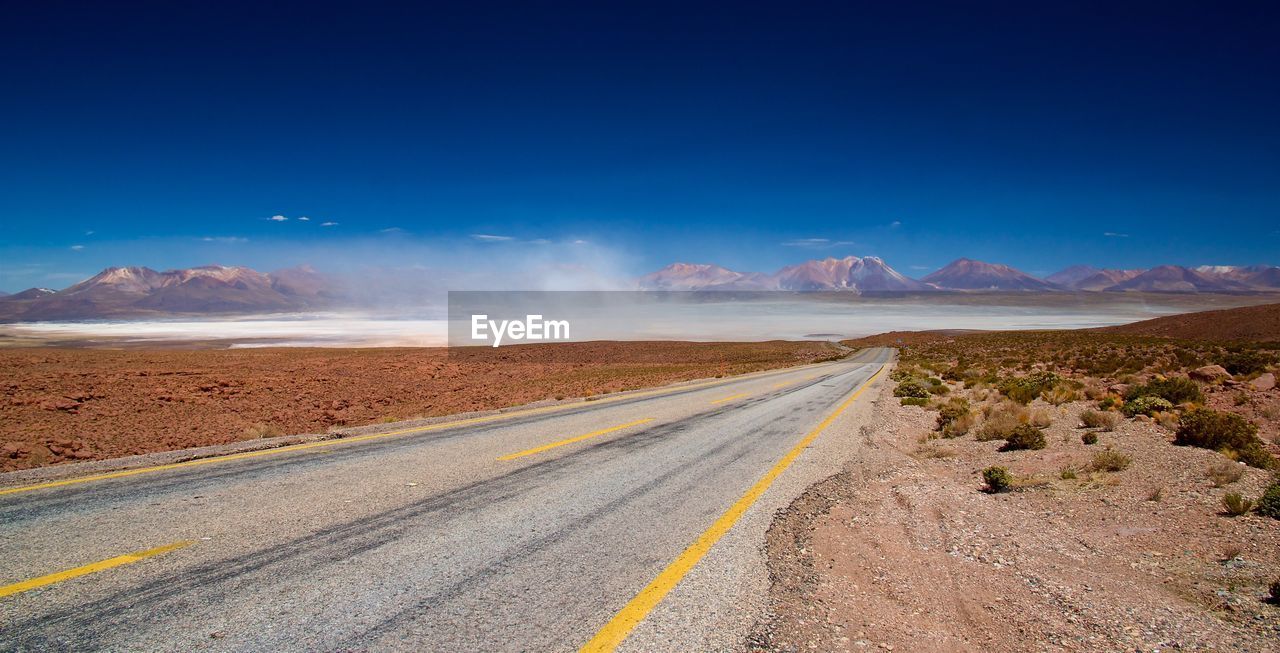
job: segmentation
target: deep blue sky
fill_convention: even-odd
[[[1073,263],[1134,267],[1165,263],[1280,263],[1280,11],[1276,3],[792,3],[645,3],[631,4],[350,3],[11,3],[0,26],[4,137],[0,161],[0,290],[66,283],[106,265],[188,266],[214,261],[272,269],[360,243],[364,252],[384,238],[473,252],[478,265],[542,246],[584,240],[638,273],[679,259],[768,271],[815,255],[876,254],[913,276],[964,255],[1045,273]],[[476,241],[473,233],[512,237],[513,241]]]

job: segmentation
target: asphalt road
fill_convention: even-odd
[[[591,641],[607,649],[632,631],[614,615],[642,620],[668,587],[681,580],[681,566],[696,566],[695,542],[709,547],[735,523],[732,513],[756,509],[751,492],[767,492],[770,474],[786,475],[785,461],[804,459],[804,446],[891,358],[890,350],[864,350],[847,360],[448,426],[355,442],[333,441],[300,449],[0,495],[0,596],[0,650],[422,650],[445,651],[576,650]]]

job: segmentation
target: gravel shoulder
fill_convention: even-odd
[[[1241,465],[1240,480],[1215,488],[1205,471],[1225,459],[1215,452],[1171,445],[1171,433],[1153,422],[1124,421],[1092,446],[1082,444],[1078,418],[1083,401],[1050,408],[1054,422],[1045,431],[1049,446],[1039,451],[997,452],[1000,441],[978,442],[972,436],[948,440],[926,440],[938,413],[898,403],[888,382],[881,388],[859,450],[838,473],[812,486],[776,517],[766,536],[770,585],[767,610],[746,641],[749,650],[1041,651],[1186,650],[1275,651],[1280,644],[1280,607],[1264,602],[1269,582],[1280,577],[1280,521],[1253,514],[1233,518],[1222,513],[1222,496],[1229,492],[1258,497],[1271,474]],[[1087,469],[1094,454],[1108,446],[1133,458],[1123,471],[1079,473],[1076,478],[1061,478],[1063,468]],[[983,493],[982,468],[1003,465],[1017,478],[1015,492]]]

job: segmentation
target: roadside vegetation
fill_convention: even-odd
[[[932,412],[931,431],[921,436],[916,457],[938,467],[966,467],[974,475],[973,489],[1021,502],[1029,494],[1060,498],[1064,512],[1090,511],[1077,503],[1090,493],[1103,493],[1103,509],[1135,498],[1155,507],[1175,496],[1182,506],[1188,493],[1212,492],[1198,519],[1251,524],[1254,533],[1275,533],[1280,517],[1280,393],[1274,378],[1280,370],[1280,342],[1238,343],[1175,340],[1133,335],[1081,331],[1077,332],[1010,332],[916,337],[899,344],[899,364],[891,375],[899,403]],[[1265,599],[1276,567],[1235,568],[1227,595],[1236,598],[1236,587],[1253,587],[1253,604]],[[1241,541],[1230,556],[1215,552],[1209,570],[1220,569],[1223,559],[1237,566],[1247,564],[1249,541]],[[1133,507],[1118,511],[1116,519],[1129,522]],[[847,345],[893,345],[881,339]],[[1181,470],[1167,467],[1180,461],[1194,461]]]

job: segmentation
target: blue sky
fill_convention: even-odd
[[[804,5],[665,2],[565,4],[85,3],[50,3],[11,6],[0,29],[0,63],[6,90],[0,113],[6,132],[0,167],[0,290],[63,285],[108,265],[191,266],[215,261],[271,269],[357,251],[376,260],[379,243],[460,252],[479,266],[544,248],[594,247],[627,272],[642,272],[678,259],[767,271],[817,255],[880,255],[904,273],[918,275],[960,256],[1002,262],[1043,274],[1074,263],[1130,267],[1167,263],[1280,263],[1280,17],[1274,3],[1004,3],[813,3]]]

